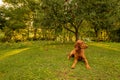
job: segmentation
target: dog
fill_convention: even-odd
[[[85,63],[87,69],[88,69],[92,68],[89,66],[88,62],[84,53],[85,49],[88,48],[88,45],[86,44],[81,40],[77,40],[75,44],[74,48],[70,53],[68,56],[68,60],[69,59],[73,56],[74,57],[74,61],[71,67],[73,70],[75,68],[76,64],[78,61],[79,60],[83,60]]]

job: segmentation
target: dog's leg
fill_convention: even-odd
[[[72,50],[68,56],[68,60],[69,59],[74,55],[74,50]]]
[[[83,57],[83,59],[85,62],[86,68],[89,69],[90,69],[90,67],[86,58],[87,57]]]
[[[72,67],[71,65],[71,68],[74,69],[76,64],[78,61],[75,57]]]

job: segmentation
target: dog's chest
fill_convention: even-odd
[[[84,55],[84,50],[79,50],[78,52],[77,50],[75,56],[78,57],[82,57],[83,53]]]

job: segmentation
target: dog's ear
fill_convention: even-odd
[[[79,47],[79,43],[77,41],[74,46],[75,48]]]

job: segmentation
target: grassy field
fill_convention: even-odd
[[[67,60],[67,55],[73,48],[73,43],[66,43],[66,44],[44,41],[39,41],[35,42],[31,42],[13,43],[0,43],[0,80],[120,80],[120,43],[96,43],[94,42],[88,43],[89,47],[90,48],[86,49],[86,55],[90,65],[92,69],[91,70],[87,70],[83,62],[78,62],[75,69],[72,69],[70,68],[73,62],[73,59]]]

